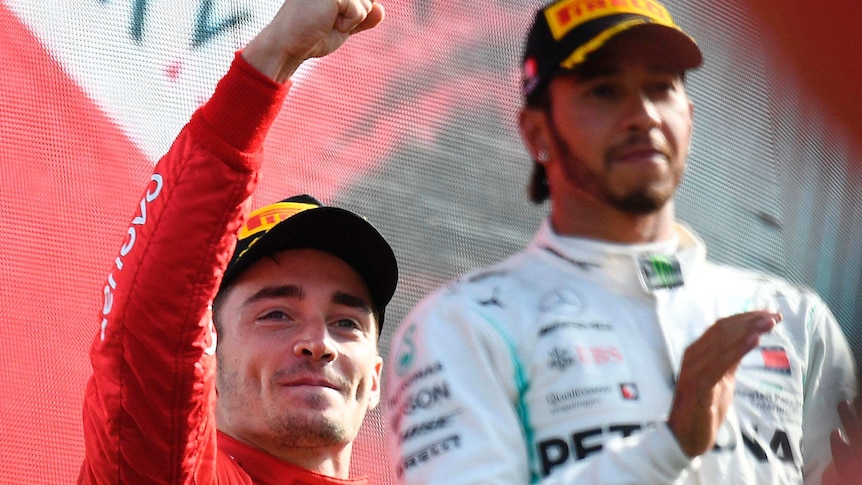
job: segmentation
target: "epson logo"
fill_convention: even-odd
[[[418,381],[434,375],[442,371],[443,370],[443,366],[441,362],[437,361],[425,367],[406,377],[399,385],[397,391],[392,394],[398,396],[406,389]],[[394,398],[389,400],[389,406],[393,406],[395,400]]]
[[[417,411],[429,409],[437,404],[442,400],[446,400],[450,399],[450,393],[446,382],[422,389],[408,397],[404,405],[402,414],[409,415]]]
[[[391,416],[391,426],[396,429],[400,428],[403,417],[433,408],[438,405],[441,401],[446,401],[450,399],[450,392],[446,382],[427,387],[407,396],[402,403],[397,409],[398,412]]]

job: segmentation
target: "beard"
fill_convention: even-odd
[[[645,190],[632,193],[619,197],[608,197],[608,202],[616,209],[627,214],[639,216],[654,213],[663,207],[669,198],[657,196],[657,195]]]
[[[352,440],[342,423],[334,421],[312,411],[311,413],[301,414],[300,413],[271,415],[265,419],[266,426],[273,435],[274,441],[282,448],[315,448],[346,444]]]
[[[250,386],[249,381],[231,369],[224,359],[218,361],[218,405],[228,414],[245,423],[244,427],[254,430],[252,433],[281,448],[307,449],[343,445],[351,442],[359,432],[348,425],[346,417],[327,412],[329,404],[325,397],[313,394],[305,396],[301,404],[275,405],[274,401],[264,400],[260,388]],[[290,370],[276,373],[271,380],[270,390],[277,387],[276,381],[285,374],[302,372],[312,368],[312,364],[302,364]],[[338,383],[340,378],[329,378]]]
[[[586,163],[576,156],[570,145],[561,135],[552,117],[548,116],[548,123],[550,134],[557,149],[565,158],[563,165],[563,170],[569,182],[604,202],[611,207],[623,213],[635,216],[641,216],[657,212],[671,199],[674,190],[661,190],[646,184],[621,192],[614,187],[610,179],[609,174],[612,163],[606,158],[603,162],[604,173],[600,173],[589,169]]]

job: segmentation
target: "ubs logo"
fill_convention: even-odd
[[[551,349],[548,355],[548,367],[554,370],[563,371],[577,364],[599,366],[620,363],[624,362],[625,358],[621,350],[615,346],[611,345],[603,346],[574,346],[571,350],[566,348],[556,346]]]

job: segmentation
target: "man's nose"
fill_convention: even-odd
[[[653,100],[645,93],[640,92],[631,97],[624,121],[626,124],[626,129],[639,129],[643,130],[657,127],[661,125],[662,119],[658,109]]]
[[[294,344],[294,352],[296,356],[310,359],[315,361],[320,360],[327,361],[331,361],[335,359],[337,355],[337,351],[330,334],[325,324],[321,321],[307,322],[302,324]]]

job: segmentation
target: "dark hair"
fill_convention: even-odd
[[[544,166],[534,161],[533,168],[528,187],[528,195],[531,201],[536,204],[541,204],[549,198],[549,188],[547,182],[547,176]]]
[[[217,345],[221,342],[221,338],[223,334],[223,326],[221,320],[221,308],[226,297],[232,287],[231,285],[220,289],[213,300],[211,308],[213,324],[215,328],[217,337]]]

